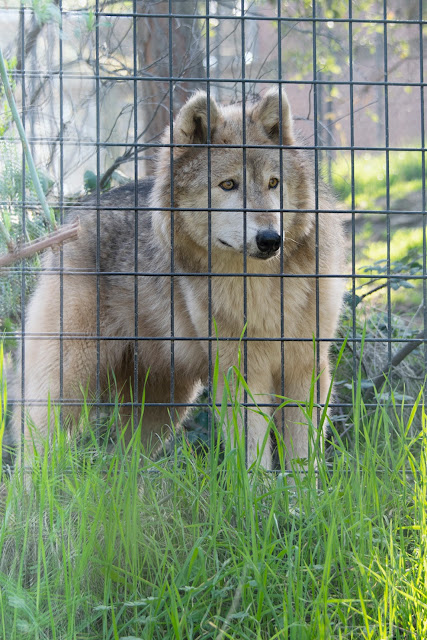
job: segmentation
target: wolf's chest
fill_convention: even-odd
[[[249,275],[245,277],[220,278],[212,285],[212,310],[215,317],[221,320],[220,332],[224,336],[228,331],[231,336],[240,335],[246,322],[248,335],[255,337],[277,337],[281,336],[282,320],[283,315],[289,316],[291,310],[283,295],[284,291],[279,277],[271,276],[260,277]]]

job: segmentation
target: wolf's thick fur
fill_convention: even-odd
[[[316,274],[316,209],[332,212],[334,204],[324,185],[319,185],[316,203],[314,177],[314,152],[267,146],[295,144],[291,112],[285,93],[270,92],[254,105],[246,105],[245,127],[246,150],[229,146],[243,144],[242,107],[220,106],[201,93],[194,95],[180,111],[173,128],[174,145],[208,142],[208,110],[212,148],[176,146],[160,148],[155,178],[138,182],[136,203],[134,183],[101,196],[99,278],[94,274],[97,262],[97,227],[95,198],[69,214],[81,218],[80,239],[63,247],[63,399],[81,398],[82,388],[95,395],[97,367],[97,332],[105,339],[99,342],[100,391],[107,387],[107,376],[112,370],[128,401],[134,373],[134,336],[157,339],[138,341],[139,393],[143,388],[147,372],[146,403],[162,403],[162,407],[145,406],[141,432],[146,442],[170,423],[171,379],[171,340],[171,317],[171,278],[167,274],[173,261],[173,331],[174,338],[194,338],[174,341],[173,401],[179,404],[192,403],[208,374],[208,332],[209,323],[208,276],[192,274],[211,272],[211,310],[220,338],[239,338],[244,324],[244,228],[246,223],[246,273],[266,275],[246,277],[247,311],[247,358],[248,384],[258,403],[271,403],[282,390],[281,335],[295,340],[284,343],[284,387],[286,397],[303,402],[308,399],[314,360],[312,338],[316,333],[316,281],[318,285],[319,338],[334,337],[344,288],[341,279],[305,277]],[[60,298],[59,255],[48,251],[43,262],[45,268],[30,303],[26,322],[25,397],[37,436],[47,436],[48,422],[46,403],[49,393],[53,402],[60,397]],[[318,274],[340,274],[343,260],[343,236],[339,217],[333,213],[318,213]],[[308,429],[298,406],[285,409],[285,440],[289,460],[308,456]],[[253,462],[269,424],[261,414],[248,410],[248,463]],[[218,341],[221,377],[237,361],[238,341]],[[327,341],[320,343],[320,403],[325,401],[330,382]],[[64,405],[65,425],[76,421],[80,408]],[[135,258],[135,206],[151,208],[138,213],[137,262]],[[271,447],[269,443],[262,454],[262,465],[271,467]],[[210,206],[211,263],[208,259],[208,213],[200,209]],[[17,439],[20,432],[20,411],[16,409],[13,423]],[[182,420],[185,406],[171,411]],[[99,328],[97,324],[97,281],[99,285]],[[283,273],[292,276],[279,278],[283,250]],[[281,286],[283,295],[283,324],[281,317]],[[168,131],[163,139],[166,145],[171,141]],[[131,276],[135,270],[151,275]],[[135,327],[135,302],[139,318]],[[284,212],[280,214],[281,192]]]

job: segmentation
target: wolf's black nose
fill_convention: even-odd
[[[280,247],[281,241],[281,237],[276,231],[267,229],[259,232],[256,237],[256,241],[258,248],[261,252],[266,254],[271,255],[278,251]]]

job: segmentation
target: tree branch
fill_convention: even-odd
[[[370,295],[386,287],[387,287],[387,282],[380,284],[371,289],[367,292],[360,296],[360,298],[359,302],[361,301]]]
[[[62,243],[75,240],[78,236],[80,229],[80,223],[78,218],[74,223],[65,225],[58,230],[51,233],[41,238],[14,248],[7,253],[0,256],[0,267],[6,267],[22,259],[31,257],[37,253],[49,247],[55,248]]]
[[[378,375],[372,379],[372,382],[375,387],[382,385],[391,371],[391,369],[397,366],[414,350],[420,346],[425,342],[423,330],[416,335],[415,340],[407,343],[394,355],[388,368],[384,370]]]

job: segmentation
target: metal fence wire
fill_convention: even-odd
[[[105,393],[107,367],[114,389],[124,366],[132,380],[130,392],[118,391],[129,418],[141,404],[146,379],[145,411],[163,409],[160,420],[170,424],[187,405],[197,410],[185,418],[188,430],[209,441],[217,349],[223,344],[241,346],[241,374],[250,384],[241,388],[242,419],[246,430],[256,407],[271,413],[288,394],[287,384],[299,362],[287,363],[287,353],[299,353],[295,345],[308,344],[313,355],[315,411],[320,415],[326,400],[319,379],[324,365],[318,345],[327,344],[332,371],[342,349],[329,406],[336,431],[346,434],[351,426],[352,387],[359,379],[367,411],[394,398],[410,409],[415,403],[427,372],[427,310],[424,55],[427,15],[423,0],[331,0],[307,2],[303,0],[161,0],[114,3],[107,0],[48,0],[43,3],[6,3],[0,10],[0,40],[27,139],[48,204],[59,225],[80,218],[79,241],[0,269],[0,319],[10,377],[8,402],[25,440],[29,410],[38,428],[36,407],[61,406],[61,420],[82,403],[81,385],[96,408],[95,422],[116,406],[116,397]],[[2,251],[43,236],[50,230],[43,218],[15,123],[2,89],[0,193]],[[280,356],[279,388],[269,389],[259,398],[250,394],[251,344],[275,346]],[[296,216],[314,216],[313,269],[307,273],[287,255],[288,221]],[[285,240],[274,250],[277,270],[264,267],[274,259],[255,261],[249,250],[255,215],[276,213],[280,222],[275,234]],[[313,335],[294,330],[286,296],[295,277],[298,283],[315,282],[309,312],[315,318]],[[257,141],[249,131],[255,110],[271,87],[276,87],[279,113],[277,140]],[[264,166],[252,167],[252,154],[268,149],[279,157],[276,208],[252,196]],[[223,237],[224,262],[219,269],[213,250],[223,209],[241,230],[241,269],[226,267],[233,240]],[[265,292],[278,280],[279,299],[272,298],[271,314],[278,317],[274,332],[250,333],[251,320],[261,302],[253,297],[255,279]],[[321,330],[322,288],[327,280],[346,282],[344,294],[337,331]],[[154,204],[146,197],[153,183],[140,181],[155,176],[155,185],[167,175],[156,211],[169,223],[156,222],[169,238],[162,256],[152,250],[153,225],[146,223]],[[312,183],[311,205],[294,206],[299,177],[289,170],[288,153],[304,152]],[[343,221],[345,263],[338,271],[322,263],[324,243],[340,242],[339,220]],[[182,110],[197,90],[206,92],[205,105],[193,118],[194,138],[183,136]],[[193,380],[201,367],[194,344],[199,344],[206,360],[205,392],[196,398],[183,390],[185,375]],[[285,89],[299,134],[288,144],[282,119],[285,97]],[[221,310],[215,296],[237,280],[242,283],[243,305],[229,297]],[[337,198],[325,231],[320,229],[324,195],[329,189]],[[237,105],[227,113],[226,134],[218,139],[216,105]],[[240,314],[239,333],[224,334],[220,314]],[[307,398],[291,398],[276,422],[279,430],[286,430],[286,414]],[[218,151],[224,168],[221,189],[231,200],[218,206]],[[203,304],[207,323],[201,335],[194,317]],[[195,239],[182,241],[183,210]],[[140,323],[151,308],[168,309],[168,313]],[[84,353],[96,361],[90,383]],[[182,252],[191,254],[191,268],[182,269]],[[144,355],[162,367],[148,373]],[[77,348],[84,362],[79,369],[71,359]],[[206,260],[199,258],[199,242],[206,243]],[[132,300],[132,323],[123,308]],[[58,391],[49,398],[48,378]],[[184,180],[188,192],[183,205],[181,191]],[[232,125],[238,112],[242,126]],[[207,237],[201,238],[204,217]],[[46,359],[56,367],[46,370]],[[78,371],[73,385],[68,378]]]

